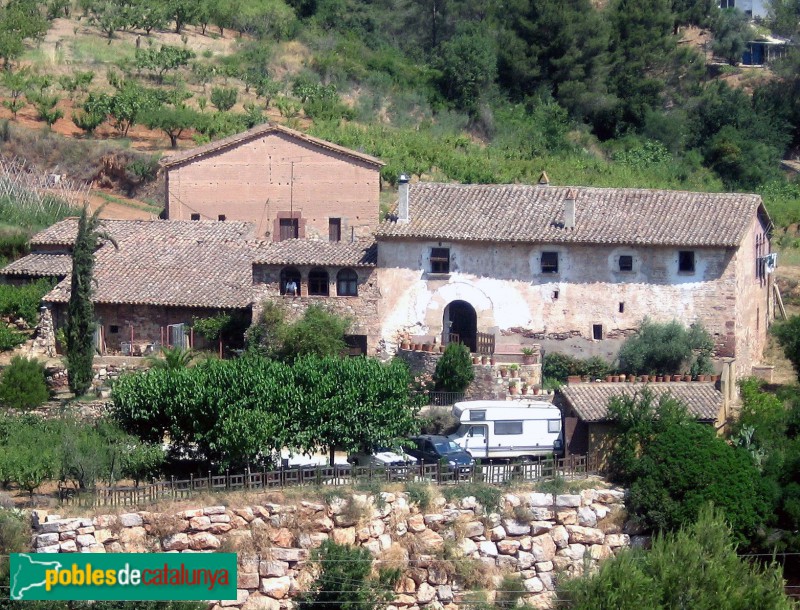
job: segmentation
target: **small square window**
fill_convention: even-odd
[[[431,273],[440,273],[445,274],[450,272],[450,248],[432,248],[430,257],[431,269]]]
[[[120,329],[118,325],[110,325],[109,330],[110,333],[113,334],[118,334]]]
[[[192,213],[190,217],[192,221],[199,221],[200,219],[200,214],[198,213]]]
[[[560,432],[561,428],[561,419],[549,419],[548,422],[548,433],[555,433]]]
[[[678,267],[679,272],[694,273],[695,269],[695,251],[679,251],[679,263]]]
[[[558,252],[543,252],[541,256],[541,273],[558,273],[559,267]]]
[[[632,271],[633,267],[633,259],[631,255],[621,255],[619,258],[619,270],[624,272],[627,271]]]
[[[559,292],[560,291],[556,290],[552,292],[553,300],[558,300],[559,296]]]
[[[219,215],[218,216],[218,221],[225,221],[226,219],[226,215],[222,214],[221,214]]]
[[[470,421],[485,421],[486,417],[486,410],[471,410],[470,413],[470,418],[469,416]]]
[[[596,340],[602,340],[603,338],[603,331],[602,324],[594,324],[592,328],[593,335],[593,339]]]

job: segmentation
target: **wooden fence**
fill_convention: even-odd
[[[83,506],[135,506],[151,504],[164,500],[177,500],[190,498],[197,493],[222,491],[277,489],[288,487],[317,485],[334,487],[354,485],[358,483],[412,481],[441,484],[536,482],[561,477],[568,479],[586,477],[598,473],[598,460],[585,456],[570,456],[560,459],[544,457],[529,462],[505,464],[476,464],[472,466],[456,467],[435,463],[409,466],[359,467],[347,465],[301,467],[269,471],[248,471],[244,473],[201,476],[178,480],[173,478],[133,487],[112,487],[83,491],[64,485],[59,485],[59,496],[62,503]]]
[[[484,355],[492,355],[495,351],[495,335],[481,332],[476,332],[477,349],[477,353]]]

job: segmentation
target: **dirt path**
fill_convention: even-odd
[[[109,201],[105,198],[99,195],[94,191],[90,196],[89,207],[92,212],[101,206],[104,206],[100,214],[101,218],[107,219],[130,220],[153,220],[158,219],[158,212],[141,202],[114,194],[114,199],[120,201]]]

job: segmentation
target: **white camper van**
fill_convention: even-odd
[[[466,450],[476,459],[487,458],[519,459],[561,452],[563,447],[562,430],[562,419],[560,410],[551,403],[540,401],[492,401],[485,400],[459,402],[454,405],[452,413],[461,423],[459,429],[448,437]]]

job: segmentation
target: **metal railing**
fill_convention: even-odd
[[[428,406],[450,406],[460,401],[464,400],[464,392],[431,391],[427,393]]]
[[[243,473],[212,475],[179,480],[174,478],[132,487],[109,487],[83,491],[61,484],[59,486],[59,497],[62,503],[83,506],[134,506],[152,504],[162,501],[191,498],[194,494],[218,491],[253,490],[316,485],[329,487],[346,486],[367,482],[419,481],[440,484],[536,482],[558,477],[573,478],[598,474],[598,460],[585,455],[562,458],[542,457],[523,463],[497,464],[476,464],[469,466],[451,466],[446,464],[432,463],[379,467],[361,467],[345,464],[330,466],[315,466],[266,471],[247,471]]]

